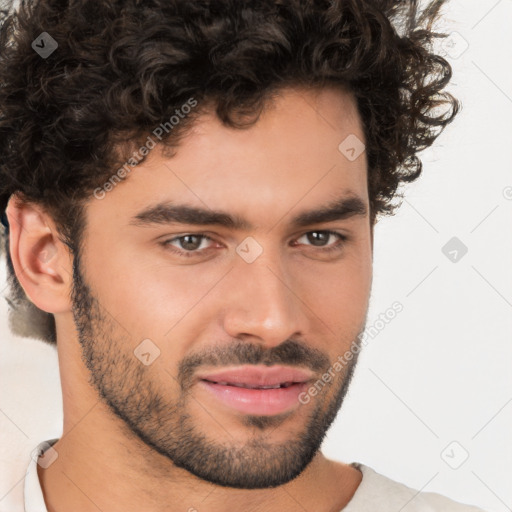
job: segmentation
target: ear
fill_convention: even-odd
[[[72,259],[69,248],[59,239],[56,227],[51,217],[39,205],[22,200],[16,193],[10,197],[6,210],[9,224],[9,247],[10,255],[16,275],[28,298],[40,309],[49,313],[58,313],[71,311],[70,293],[72,284]]]

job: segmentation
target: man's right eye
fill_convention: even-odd
[[[203,252],[209,248],[204,246],[203,242],[208,241],[213,241],[213,239],[206,235],[202,234],[194,234],[190,233],[162,241],[160,244],[174,253],[186,257],[191,257]]]

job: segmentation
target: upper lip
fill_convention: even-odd
[[[250,386],[271,386],[286,383],[303,383],[309,381],[314,375],[308,370],[283,366],[262,366],[246,365],[239,367],[210,372],[199,375],[199,380],[207,380],[213,382],[223,382],[231,384],[244,384]]]

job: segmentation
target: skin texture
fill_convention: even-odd
[[[74,276],[70,251],[59,239],[52,219],[36,205],[22,204],[13,196],[7,210],[11,231],[11,258],[25,292],[40,309],[55,313],[64,410],[63,436],[53,447],[60,456],[50,467],[37,469],[49,511],[62,512],[72,505],[74,511],[121,511],[206,510],[216,512],[231,510],[296,511],[298,502],[307,510],[338,511],[351,499],[362,477],[354,467],[327,459],[318,449],[340,406],[357,359],[353,358],[307,405],[299,404],[283,415],[250,416],[231,409],[211,397],[197,383],[197,373],[242,364],[273,363],[312,370],[317,380],[357,339],[365,324],[372,279],[373,228],[370,224],[365,153],[351,162],[337,148],[350,133],[365,141],[353,97],[339,90],[328,88],[318,90],[284,89],[251,129],[226,129],[214,115],[205,115],[183,141],[174,157],[165,156],[157,145],[146,160],[101,200],[92,197],[87,206],[84,245]],[[239,230],[217,225],[200,226],[172,223],[139,226],[129,220],[143,209],[162,201],[221,211],[245,218],[254,228]],[[292,217],[348,195],[360,197],[368,213],[298,228],[290,224]],[[340,248],[327,252],[306,234],[329,229],[349,237]],[[159,356],[147,367],[134,356],[134,350],[147,338],[160,350]],[[235,250],[250,235],[264,251],[249,264]],[[191,258],[171,251],[187,252],[176,238],[189,234],[207,234]],[[325,236],[325,246],[336,246],[339,238]]]

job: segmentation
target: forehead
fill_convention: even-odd
[[[228,157],[238,164],[237,168],[240,172],[254,164],[272,162],[277,166],[275,171],[284,170],[294,165],[299,173],[310,161],[318,162],[330,160],[334,163],[349,164],[349,160],[340,151],[339,146],[348,136],[357,137],[358,141],[364,142],[363,131],[354,96],[348,93],[331,87],[322,89],[311,89],[287,88],[270,97],[256,123],[245,129],[232,128],[224,126],[212,110],[199,119],[182,145],[181,152],[183,159],[202,161],[207,154],[210,158],[211,167],[218,171],[229,164]],[[363,163],[364,155],[352,168]],[[181,159],[177,158],[174,163],[179,164]],[[260,165],[260,173],[264,170]]]
[[[158,144],[151,151],[144,162],[132,168],[128,178],[105,194],[105,199],[90,202],[90,215],[126,214],[131,216],[153,204],[175,201],[192,206],[232,212],[250,220],[252,225],[272,223],[297,206],[298,210],[314,207],[346,195],[356,195],[367,201],[367,173],[363,130],[354,98],[350,94],[333,88],[311,90],[301,89],[287,89],[272,97],[255,124],[243,129],[226,127],[211,110],[200,117],[181,142],[173,157],[165,156],[164,147]],[[355,146],[356,158],[347,158],[346,145]]]

